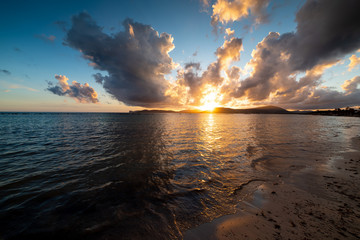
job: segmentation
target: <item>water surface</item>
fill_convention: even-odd
[[[252,180],[270,178],[273,173],[260,165],[275,159],[311,167],[311,162],[326,159],[340,152],[351,150],[350,139],[360,133],[360,122],[358,118],[294,115],[194,114],[159,114],[137,115],[122,114],[38,113],[8,114],[2,113],[0,117],[0,224],[0,238],[9,239],[65,239],[173,239],[180,238],[185,230],[223,215],[234,212],[242,193],[237,191],[242,184]]]

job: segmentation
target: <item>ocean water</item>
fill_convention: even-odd
[[[179,239],[186,230],[226,214],[233,213],[242,196],[239,186],[250,181],[270,178],[274,173],[267,169],[264,164],[276,160],[293,163],[293,166],[310,166],[313,161],[324,161],[337,153],[351,151],[351,138],[360,135],[360,118],[295,115],[193,114],[150,114],[146,115],[81,113],[1,113],[0,121],[0,239]]]

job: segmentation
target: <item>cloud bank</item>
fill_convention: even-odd
[[[80,51],[86,59],[90,61],[92,66],[97,70],[106,71],[108,75],[103,75],[99,73],[94,76],[97,82],[102,84],[105,90],[118,100],[123,102],[128,105],[148,107],[160,106],[167,101],[165,92],[169,84],[164,75],[169,74],[175,65],[168,53],[174,48],[173,39],[170,34],[164,33],[160,34],[150,26],[135,22],[130,19],[126,19],[123,23],[124,31],[111,35],[104,33],[102,28],[98,26],[88,13],[83,12],[72,17],[72,27],[67,33],[65,40],[65,44]]]
[[[315,0],[308,0],[298,12],[296,16],[297,26],[296,32],[281,34],[272,32],[259,43],[253,53],[253,57],[249,64],[253,69],[251,76],[240,82],[231,96],[238,98],[246,98],[254,102],[264,103],[269,102],[290,106],[301,107],[311,107],[324,106],[330,102],[331,96],[335,96],[333,102],[341,98],[341,102],[350,102],[354,100],[353,104],[359,104],[359,98],[350,94],[318,88],[321,83],[321,77],[324,70],[334,65],[347,54],[356,51],[360,46],[360,20],[356,9],[360,9],[360,2],[355,0],[337,1]],[[301,79],[296,78],[299,73],[306,73]]]
[[[177,67],[169,54],[174,48],[172,35],[165,33],[159,33],[150,26],[127,19],[122,24],[124,30],[114,34],[108,34],[85,12],[73,16],[71,28],[66,32],[65,44],[79,51],[94,69],[99,70],[94,76],[95,81],[103,86],[105,90],[118,100],[128,105],[155,108],[200,106],[212,96],[222,106],[236,107],[244,103],[259,105],[274,104],[289,108],[307,109],[314,108],[329,108],[360,105],[359,77],[355,77],[344,82],[342,86],[343,91],[339,91],[323,86],[322,74],[325,70],[339,63],[343,57],[360,49],[360,19],[356,10],[360,8],[360,1],[356,0],[330,1],[324,0],[307,0],[296,14],[297,31],[281,34],[272,31],[258,44],[252,53],[252,58],[244,68],[252,70],[250,75],[243,76],[244,70],[234,64],[239,59],[243,47],[242,38],[236,38],[234,30],[227,28],[224,43],[215,52],[216,60],[203,69],[199,62],[186,63],[177,69],[177,78],[171,82],[164,77]],[[237,0],[230,1],[218,0],[213,4],[212,23],[225,25],[229,22],[238,21],[244,18],[252,18],[258,23],[266,21],[268,0],[243,1]],[[95,91],[88,85],[67,85],[67,77],[58,75],[59,85],[49,86],[48,90],[58,95],[66,95],[82,101],[97,102],[97,95],[77,94],[71,89],[86,89]],[[357,57],[353,55],[349,66],[350,70],[357,64]]]
[[[99,102],[98,98],[97,97],[98,95],[96,91],[86,83],[83,85],[75,81],[73,81],[71,85],[68,84],[68,80],[69,80],[66,76],[62,75],[55,75],[55,77],[58,81],[58,82],[55,86],[52,82],[48,82],[48,86],[47,90],[57,95],[62,96],[67,96],[72,98],[81,103],[95,103]]]

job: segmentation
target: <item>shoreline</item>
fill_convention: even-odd
[[[274,177],[262,182],[255,182],[241,190],[251,192],[247,198],[240,200],[235,214],[223,216],[189,230],[184,233],[184,240],[217,239],[223,240],[234,239],[360,239],[360,233],[360,177],[360,137],[351,139],[352,150],[338,154],[326,160],[318,161],[308,164],[305,160],[305,165],[299,165],[275,161],[265,161],[258,166],[272,172]]]

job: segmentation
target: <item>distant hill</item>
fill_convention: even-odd
[[[227,113],[234,114],[238,113],[247,114],[287,114],[292,113],[282,108],[274,106],[266,106],[262,107],[246,109],[240,109],[224,108],[222,107],[216,108],[212,111],[191,110],[176,111],[168,110],[147,110],[135,111],[131,111],[128,113],[137,114],[141,114],[162,113]]]
[[[140,110],[138,111],[129,111],[129,113],[134,114],[145,114],[160,113],[178,113],[177,111],[169,110]]]
[[[282,108],[274,106],[265,106],[263,107],[254,108],[246,109],[240,109],[222,108],[218,108],[214,109],[213,113],[235,113],[254,114],[286,114],[290,113],[290,112]]]

